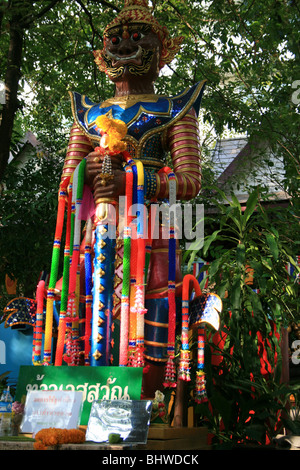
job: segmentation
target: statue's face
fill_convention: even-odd
[[[159,38],[151,29],[149,25],[128,24],[124,26],[114,28],[109,30],[105,38],[105,42],[102,56],[106,66],[106,73],[115,84],[122,81],[143,80],[154,82],[158,75],[159,71],[159,64],[161,45]]]

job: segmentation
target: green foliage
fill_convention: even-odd
[[[225,310],[229,310],[240,317],[242,324],[244,312],[250,323],[252,319],[258,327],[262,326],[267,318],[275,322],[282,322],[286,325],[300,316],[297,307],[297,291],[298,285],[294,279],[287,276],[286,265],[291,262],[297,271],[300,269],[296,266],[295,255],[295,246],[284,230],[280,228],[282,222],[279,210],[265,210],[260,197],[259,189],[255,189],[249,196],[246,205],[245,211],[243,213],[241,205],[233,194],[231,200],[221,193],[223,201],[228,201],[228,205],[216,202],[216,207],[220,210],[219,229],[207,237],[204,243],[203,252],[204,260],[208,254],[213,260],[209,269],[210,276],[215,281],[215,288],[223,298]],[[253,273],[253,284],[248,284],[248,278]],[[286,217],[293,217],[293,213],[286,211]],[[262,319],[261,325],[256,323]],[[251,331],[251,324],[247,325]],[[229,296],[224,297],[227,291]],[[252,290],[258,290],[258,294]],[[253,311],[253,316],[249,315]]]
[[[204,418],[214,436],[213,440],[214,448],[219,449],[229,449],[234,448],[240,444],[268,445],[276,435],[288,430],[298,436],[300,423],[299,418],[293,419],[288,413],[291,394],[299,398],[300,392],[298,383],[290,386],[279,382],[279,374],[267,379],[259,375],[249,378],[242,373],[237,377],[221,363],[219,367],[213,369],[208,362],[207,373],[210,406],[203,404],[197,405],[195,412]],[[215,385],[211,386],[212,377]]]
[[[275,321],[284,319],[288,322],[298,318],[297,303],[297,284],[293,278],[288,278],[286,268],[287,263],[291,263],[298,272],[295,260],[295,253],[297,249],[297,241],[284,229],[283,220],[292,226],[295,215],[292,208],[281,210],[277,208],[265,210],[258,187],[249,195],[244,213],[240,204],[233,193],[230,200],[221,190],[215,189],[220,198],[209,201],[216,207],[216,215],[212,224],[212,216],[207,218],[207,230],[212,230],[205,238],[203,248],[200,252],[195,251],[185,252],[185,259],[190,269],[196,257],[200,255],[204,259],[212,260],[208,271],[210,278],[214,280],[214,286],[223,300],[230,308],[232,312],[239,312],[244,304],[244,297],[250,298],[251,302],[245,306],[248,311],[264,311],[267,316]],[[252,270],[254,275],[253,286],[248,285],[247,280]],[[252,294],[252,288],[259,290],[259,296]],[[230,292],[230,296],[224,296],[226,292]],[[274,300],[266,302],[269,297]]]
[[[213,363],[211,367],[211,349],[206,349],[206,362],[208,389],[211,408],[202,406],[197,410],[206,417],[218,442],[223,441],[223,445],[232,445],[248,441],[264,444],[267,437],[271,439],[279,431],[278,422],[282,417],[290,394],[300,390],[298,383],[294,388],[280,383],[282,357],[280,348],[281,328],[294,321],[299,322],[299,285],[294,278],[287,276],[286,264],[290,261],[299,275],[299,270],[295,263],[293,245],[283,225],[280,211],[264,210],[260,192],[257,188],[249,196],[244,211],[233,193],[230,199],[221,191],[219,195],[221,202],[217,199],[213,201],[217,211],[213,227],[206,237],[201,251],[187,253],[192,264],[196,254],[209,261],[208,273],[211,289],[222,298],[223,306],[218,342],[212,333],[208,344],[212,347]],[[293,215],[288,212],[287,217]],[[285,424],[292,426],[291,422]]]
[[[38,158],[34,156],[27,161],[25,165],[20,167],[16,164],[9,165],[6,175],[0,201],[1,228],[0,235],[0,285],[4,285],[5,273],[18,280],[19,294],[34,296],[40,272],[45,269],[49,273],[55,227],[58,196],[58,190],[62,161],[59,156]]]

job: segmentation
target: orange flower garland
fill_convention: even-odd
[[[49,428],[40,430],[35,437],[34,450],[47,450],[48,447],[53,447],[64,444],[73,443],[81,443],[85,442],[85,433],[78,429],[71,429]]]
[[[104,115],[102,115],[96,118],[96,124],[101,131],[102,135],[107,137],[105,140],[105,144],[108,149],[113,152],[122,152],[126,150],[126,143],[121,140],[126,136],[127,132],[127,126],[122,120],[116,119],[112,119]]]

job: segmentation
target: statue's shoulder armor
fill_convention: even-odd
[[[103,103],[98,104],[91,101],[87,96],[74,92],[70,93],[71,99],[73,116],[76,122],[79,126],[93,141],[98,142],[100,134],[96,124],[96,118],[101,115],[105,114],[112,118],[123,120],[127,124],[128,130],[128,137],[136,141],[140,144],[150,136],[157,132],[162,132],[168,127],[174,124],[187,113],[192,106],[198,115],[202,96],[205,85],[205,80],[185,90],[181,93],[173,97],[167,97],[155,96],[152,101],[148,99],[138,101],[129,106],[125,107],[118,104],[114,104],[113,100]]]

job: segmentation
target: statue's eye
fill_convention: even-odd
[[[131,36],[131,38],[133,41],[137,41],[141,39],[141,38],[145,36],[140,32],[136,31],[137,32],[133,32]]]
[[[118,45],[120,43],[121,39],[119,36],[112,36],[111,39],[110,38],[112,44],[114,45]]]

